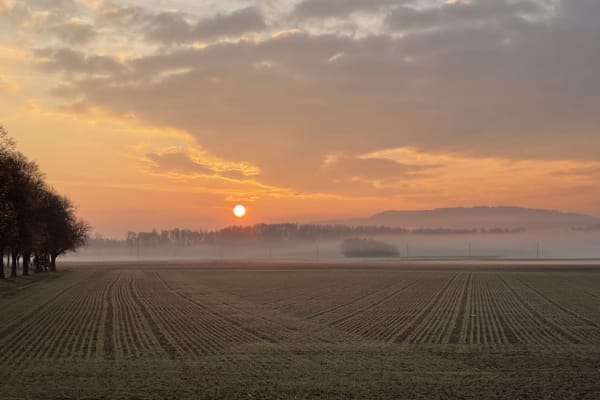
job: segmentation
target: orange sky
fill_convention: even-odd
[[[354,6],[339,4],[326,9],[309,0],[262,3],[224,1],[202,7],[193,2],[177,1],[168,9],[157,2],[63,1],[49,8],[38,1],[0,1],[0,121],[17,141],[19,149],[38,162],[52,185],[72,198],[96,232],[118,237],[130,230],[174,227],[211,228],[239,222],[230,212],[238,201],[247,205],[249,213],[242,223],[278,221],[312,221],[368,215],[386,209],[417,209],[452,206],[515,205],[600,214],[600,138],[597,107],[599,56],[588,36],[595,25],[585,18],[600,8],[582,0],[537,9],[526,0],[490,7],[487,1],[456,2],[406,10],[383,1]],[[567,37],[577,47],[560,46]]]

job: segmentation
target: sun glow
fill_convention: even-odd
[[[240,204],[241,205],[236,205],[233,209],[233,213],[236,217],[241,218],[245,216],[246,212],[246,207]]]

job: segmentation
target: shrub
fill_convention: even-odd
[[[361,238],[349,238],[344,240],[341,246],[341,250],[344,257],[395,257],[399,255],[398,249],[393,245],[371,239]]]

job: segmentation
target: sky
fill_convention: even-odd
[[[175,227],[212,228],[238,223],[294,221],[301,222],[365,216],[384,210],[483,205],[509,205],[556,209],[600,215],[600,23],[600,0],[226,0],[201,2],[189,0],[0,0],[0,122],[18,142],[18,148],[39,164],[51,185],[74,200],[80,215],[105,236],[122,236],[128,230]],[[246,204],[248,215],[237,221],[230,211],[236,203]]]

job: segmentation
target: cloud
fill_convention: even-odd
[[[194,29],[194,33],[200,39],[206,39],[225,36],[238,36],[247,33],[255,32],[263,30],[266,26],[262,15],[259,9],[254,7],[249,7],[232,12],[229,14],[219,14],[211,18],[204,19],[198,22]]]
[[[356,12],[372,12],[377,11],[386,6],[399,3],[398,1],[388,0],[372,0],[368,1],[360,0],[330,0],[326,1],[318,0],[304,0],[295,5],[293,13],[296,17],[318,17],[316,18],[331,17],[342,18]],[[400,1],[401,4],[406,1]]]
[[[23,3],[27,4],[29,7],[37,9],[53,10],[57,10],[64,13],[78,9],[77,0],[24,0]]]
[[[554,176],[575,177],[585,177],[596,178],[600,179],[600,166],[592,166],[590,167],[581,167],[568,169],[558,170],[553,173]]]
[[[600,11],[600,2],[593,0],[563,0],[557,3],[557,7],[565,22],[569,25],[576,28],[584,28],[588,30],[596,31],[600,30],[597,22]]]
[[[73,26],[60,27],[65,24],[74,24],[81,11],[80,5],[72,0],[21,0],[23,1],[0,0],[0,21],[7,23],[7,25],[15,29],[16,37],[22,36],[20,41],[35,41],[39,40],[44,42],[48,40],[48,33],[55,35],[63,35],[69,38],[73,37],[68,28],[77,29]],[[85,32],[81,28],[79,32],[88,37],[90,32]]]
[[[405,165],[424,166],[425,169],[412,179],[401,181],[403,186],[392,192],[424,201],[434,200],[440,204],[505,204],[514,203],[516,198],[522,204],[545,204],[549,207],[576,209],[591,195],[598,196],[600,189],[588,190],[584,193],[579,190],[595,181],[600,171],[600,161],[568,160],[515,160],[510,158],[490,157],[469,157],[458,154],[445,154],[426,152],[413,148],[400,147],[363,155],[362,158],[389,159]]]
[[[385,19],[387,25],[394,30],[403,30],[437,28],[451,28],[463,25],[482,24],[492,24],[505,23],[521,19],[525,16],[532,15],[543,15],[547,10],[537,2],[532,0],[503,1],[499,0],[480,0],[469,2],[460,1],[427,8],[414,8],[414,6],[397,6]]]
[[[237,37],[249,33],[259,32],[266,28],[266,24],[260,10],[256,7],[248,7],[228,12],[200,18],[180,11],[149,12],[139,7],[123,6],[109,3],[101,8],[98,18],[98,24],[118,26],[129,29],[136,29],[143,34],[145,38],[152,41],[169,44],[180,44],[198,41],[208,41],[223,37]]]
[[[49,43],[48,35],[56,37],[68,44],[81,46],[98,37],[100,30],[104,34],[104,49],[108,42],[113,45],[127,39],[130,51],[141,44],[148,46],[151,42],[170,45],[179,45],[201,41],[210,41],[222,38],[237,38],[246,34],[260,32],[267,27],[260,8],[255,6],[236,9],[228,9],[207,14],[197,15],[178,10],[163,10],[126,4],[110,1],[100,1],[96,2],[65,0],[56,1],[36,0],[28,0],[21,2],[12,2],[4,0],[0,4],[0,19],[9,23],[17,32],[33,42]]]
[[[191,175],[214,175],[215,171],[208,166],[200,163],[194,160],[187,154],[180,152],[171,152],[167,153],[159,154],[154,153],[146,154],[146,158],[153,162],[154,171],[160,173],[173,173]]]
[[[109,24],[119,31],[131,33],[131,26],[152,37],[139,53],[120,58],[51,47],[34,53],[45,70],[66,73],[69,93],[91,107],[98,107],[117,115],[134,114],[146,123],[188,131],[208,153],[226,160],[243,160],[260,168],[261,182],[302,191],[356,191],[348,183],[358,176],[365,182],[383,181],[395,174],[409,181],[411,173],[385,161],[363,161],[361,155],[385,149],[410,146],[424,152],[461,154],[477,158],[495,157],[514,160],[551,159],[598,159],[600,117],[596,109],[600,99],[600,55],[597,44],[600,1],[572,0],[556,3],[540,0],[481,0],[436,6],[416,1],[395,6],[393,10],[381,5],[375,10],[386,21],[380,32],[368,35],[324,34],[317,29],[249,39],[240,37],[247,31],[267,29],[258,7],[230,12],[224,9],[211,16],[118,7],[100,9],[97,24]],[[349,13],[372,10],[352,1],[323,4],[301,2],[294,12],[325,16],[334,14],[342,18]],[[236,41],[214,41],[197,48],[190,46],[192,41],[235,35]],[[322,160],[330,154],[345,154],[339,165],[323,169]],[[281,16],[269,16],[281,30],[295,29]],[[365,184],[365,194],[374,189]]]
[[[0,0],[0,14],[7,12],[14,6],[13,2],[8,0]]]
[[[21,25],[31,21],[32,16],[30,10],[22,4],[10,1],[4,0],[0,0],[0,21],[10,26],[15,27],[20,27]]]
[[[99,74],[110,75],[110,79],[114,79],[116,74],[122,73],[126,71],[126,66],[121,63],[114,58],[109,56],[87,55],[83,52],[60,47],[58,48],[47,48],[34,50],[34,55],[37,57],[39,66],[48,71],[53,71],[69,73],[81,73],[85,74],[89,77]]]
[[[436,165],[415,165],[403,164],[391,159],[386,158],[362,157],[354,157],[343,155],[333,155],[326,158],[325,162],[321,168],[321,172],[335,179],[356,179],[385,181],[389,180],[393,181],[397,181],[405,179],[410,179],[411,175],[415,175]]]
[[[320,179],[311,182],[301,189],[308,191],[326,191],[339,194],[367,195],[386,194],[396,194],[403,191],[407,182],[420,178],[429,170],[439,166],[433,165],[416,165],[404,164],[392,159],[360,156],[350,156],[342,154],[334,154],[326,157],[318,172]]]
[[[238,163],[212,157],[200,150],[191,148],[186,150],[181,150],[174,148],[168,148],[158,152],[150,152],[133,158],[138,159],[145,163],[149,163],[153,173],[163,174],[176,175],[182,178],[193,178],[201,176],[205,176],[220,177],[238,181],[250,180],[254,177],[260,174],[260,170],[254,166],[244,163]]]
[[[135,6],[127,6],[110,1],[102,3],[96,15],[96,21],[97,25],[102,26],[110,25],[128,29],[134,28],[138,25],[143,24],[148,20],[150,13],[144,10],[143,8]]]
[[[20,88],[18,84],[9,80],[6,78],[0,75],[0,93],[13,93],[19,91]]]
[[[67,43],[82,45],[89,42],[94,39],[97,33],[94,27],[90,24],[75,20],[71,20],[61,24],[56,25],[50,29],[53,33],[63,41]]]

